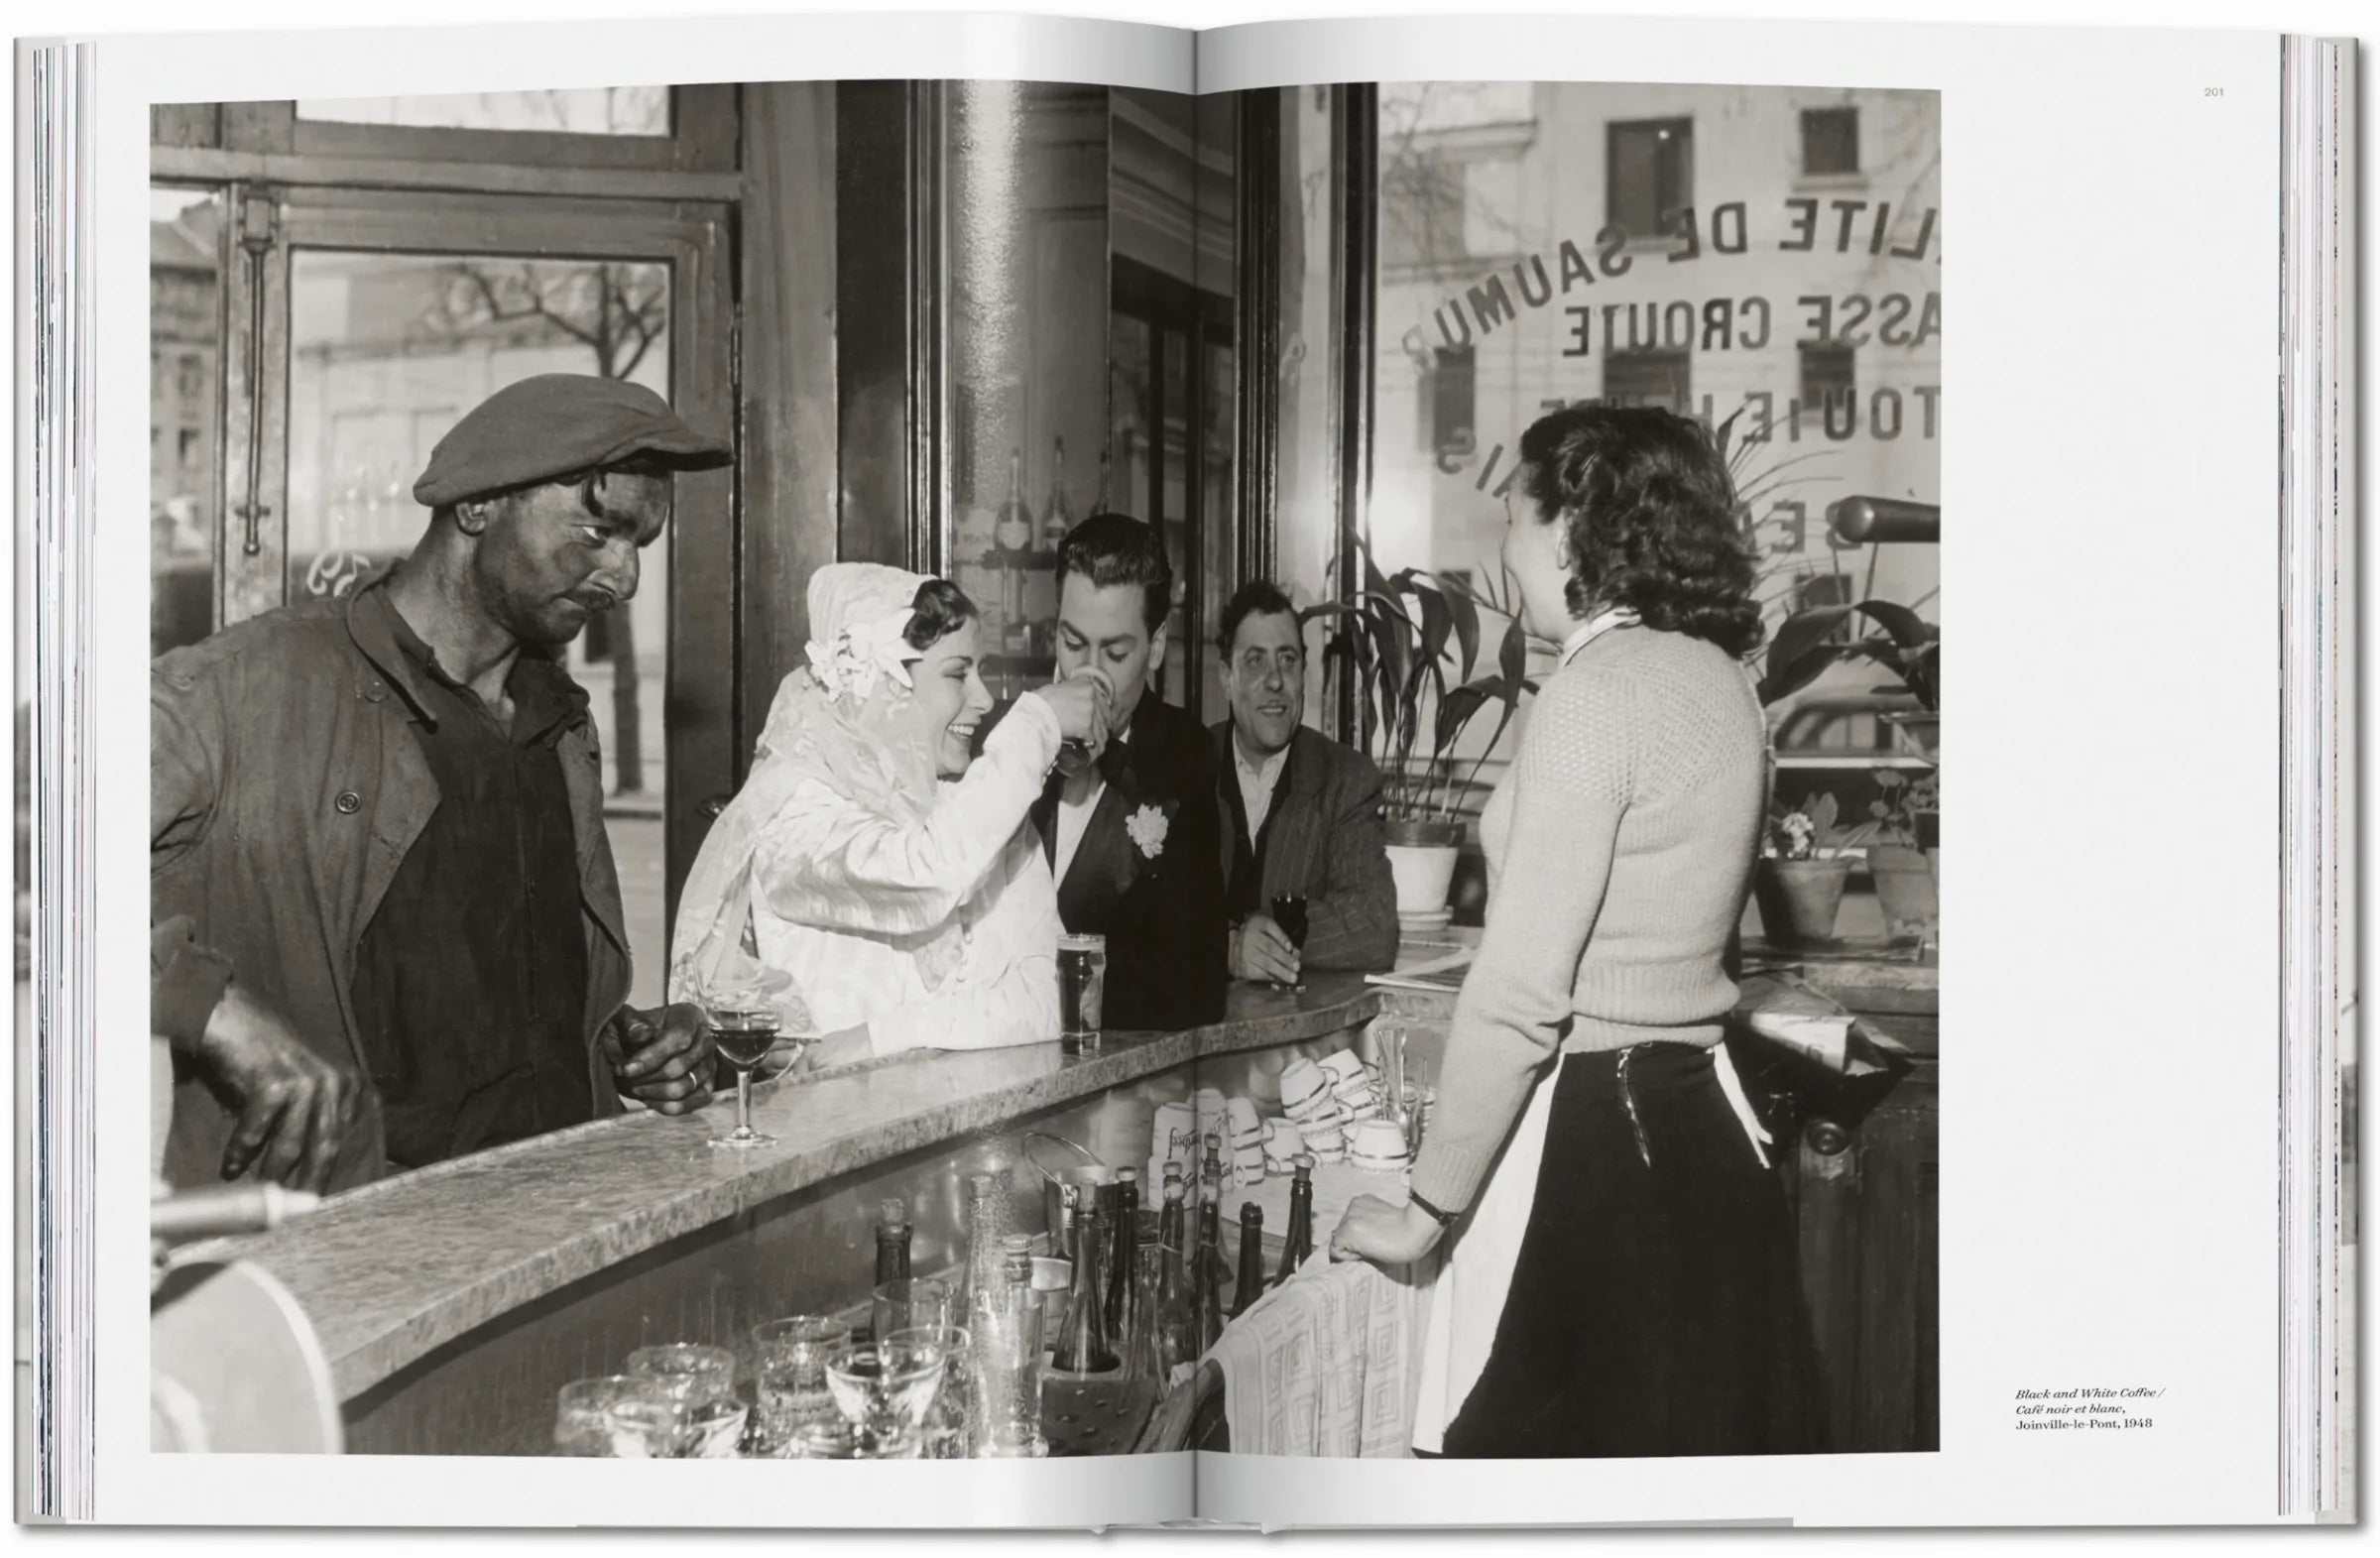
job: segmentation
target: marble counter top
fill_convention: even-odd
[[[919,1149],[986,1132],[1203,1058],[1328,1038],[1384,1014],[1427,1020],[1451,1015],[1452,994],[1379,990],[1356,975],[1315,975],[1301,993],[1235,985],[1223,1023],[1176,1033],[1110,1034],[1100,1055],[1067,1058],[1056,1042],[989,1050],[921,1053],[755,1088],[752,1123],[776,1143],[730,1153],[708,1143],[734,1123],[731,1095],[693,1116],[670,1118],[637,1112],[389,1179],[335,1198],[300,1223],[272,1234],[190,1247],[190,1258],[251,1260],[277,1275],[315,1322],[341,1398],[352,1398],[448,1343],[587,1276],[779,1198]],[[1807,982],[1857,1010],[1933,1008],[1935,970],[1901,963],[1838,959],[1792,965]],[[1455,929],[1412,937],[1400,965],[1476,944],[1478,932]],[[1779,967],[1782,960],[1763,953],[1748,961]]]
[[[1057,1042],[988,1050],[928,1052],[755,1088],[752,1124],[776,1143],[730,1153],[708,1143],[733,1124],[732,1095],[689,1117],[637,1112],[391,1178],[332,1199],[304,1221],[271,1234],[189,1247],[190,1258],[253,1260],[284,1282],[316,1324],[341,1398],[351,1398],[442,1345],[587,1275],[774,1199],[935,1143],[983,1131],[1205,1057],[1323,1038],[1368,1020],[1381,1010],[1381,994],[1355,975],[1315,975],[1301,993],[1236,986],[1224,1023],[1174,1033],[1111,1034],[1098,1056],[1064,1057]]]

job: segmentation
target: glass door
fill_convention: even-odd
[[[230,623],[302,598],[340,594],[413,548],[429,517],[410,493],[434,444],[461,415],[504,386],[535,374],[569,371],[635,381],[662,394],[692,425],[724,434],[732,427],[734,390],[723,206],[230,186],[225,203],[236,226],[225,253],[223,352],[227,365],[218,621]],[[620,870],[641,1004],[659,1000],[674,897],[705,824],[701,802],[734,788],[734,733],[733,476],[724,471],[679,476],[671,528],[645,555],[639,596],[595,623],[568,652],[568,670],[588,691],[606,762],[607,821]]]

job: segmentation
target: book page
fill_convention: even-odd
[[[1369,171],[1371,338],[1353,358],[1378,408],[1367,513],[1375,547],[1443,570],[1492,556],[1523,429],[1578,400],[1681,405],[1710,424],[1772,429],[1740,487],[1766,581],[1804,603],[1898,601],[1960,639],[1946,823],[1937,811],[1935,918],[1836,923],[1835,951],[1753,956],[1745,988],[1779,992],[1727,1045],[1764,1115],[1769,1053],[1820,1097],[1882,1099],[1720,1134],[1780,1163],[1799,1211],[1804,1289],[1836,1404],[1823,1454],[1696,1452],[1697,1429],[1609,1365],[1652,1269],[1541,1245],[1563,1116],[1517,1133],[1549,1165],[1507,1220],[1511,1244],[1561,1279],[1495,1273],[1476,1207],[1451,1243],[1486,1282],[1399,1275],[1445,1312],[1397,1319],[1430,1337],[1356,1359],[1362,1390],[1439,1390],[1469,1345],[1476,1394],[1451,1391],[1443,1460],[1290,1459],[1334,1438],[1293,1377],[1246,1358],[1247,1423],[1275,1453],[1202,1458],[1201,1514],[1269,1526],[1693,1521],[1918,1524],[2271,1520],[2278,1510],[2277,882],[2273,745],[2279,559],[2272,541],[2278,72],[2269,36],[1497,18],[1405,18],[1222,27],[1199,37],[1200,91],[1279,100],[1285,221],[1309,242],[1283,293],[1310,301],[1349,240],[1314,192],[1351,167]],[[1847,722],[1888,710],[1893,678],[1873,659],[1804,693],[1834,699],[1837,755],[1775,722],[1779,803],[1844,783]],[[1942,770],[1931,746],[1875,799],[1819,820],[1812,863],[1894,839],[1896,793]],[[1847,547],[1843,505],[1872,497],[1951,514],[1942,543]],[[1851,1244],[1873,1258],[1852,1317],[1819,1280],[1834,1204],[1870,1208]],[[1309,353],[1284,374],[1281,417],[1355,403]],[[1612,1446],[1548,1475],[1505,1463],[1603,1419]],[[1522,1447],[1470,1451],[1530,1400],[1552,1415]],[[1328,582],[1327,528],[1284,530],[1285,556]],[[1562,1351],[1517,1352],[1512,1325],[1540,1338],[1565,1300],[1579,1316]],[[1283,453],[1292,498],[1321,501],[1330,477]],[[1581,1177],[1572,1229],[1611,1213]],[[1880,1220],[1907,1217],[1915,1242],[1884,1257]],[[1772,1311],[1737,1305],[1724,1335],[1772,1324]],[[2118,785],[2120,821],[2088,798],[2097,776]]]

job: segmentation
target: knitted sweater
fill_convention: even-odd
[[[1723,953],[1739,917],[1758,841],[1766,781],[1764,718],[1739,664],[1716,646],[1681,634],[1630,626],[1601,635],[1547,681],[1536,700],[1510,777],[1483,819],[1483,836],[1496,873],[1482,947],[1461,993],[1441,1071],[1436,1109],[1412,1175],[1413,1192],[1449,1212],[1468,1209],[1525,1105],[1533,1081],[1557,1053],[1610,1050],[1657,1039],[1714,1045],[1738,992],[1722,969]]]

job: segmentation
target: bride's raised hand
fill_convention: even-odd
[[[1078,743],[1094,754],[1107,738],[1107,714],[1112,698],[1111,685],[1101,673],[1087,672],[1035,689],[1025,695],[1040,698],[1058,718],[1062,741]]]

